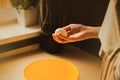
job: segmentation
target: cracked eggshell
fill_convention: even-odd
[[[67,37],[68,35],[67,31],[66,30],[62,28],[59,28],[55,30],[55,34],[59,33],[64,36]]]

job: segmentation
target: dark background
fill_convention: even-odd
[[[103,21],[104,17],[109,1],[110,0],[63,0],[62,4],[63,3],[62,7],[63,5],[63,9],[66,19],[66,23],[80,23],[88,25],[97,26],[101,25],[102,21]]]

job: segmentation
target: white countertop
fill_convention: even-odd
[[[0,80],[23,80],[22,72],[26,65],[34,61],[46,58],[58,58],[69,61],[70,62],[74,64],[78,69],[80,73],[80,77],[79,80],[99,80],[99,76],[101,63],[101,59],[100,59],[97,57],[87,53],[75,47],[71,46],[66,46],[64,51],[62,53],[58,54],[50,54],[40,50],[36,51],[35,51],[28,53],[21,54],[7,58],[3,59],[0,59]]]

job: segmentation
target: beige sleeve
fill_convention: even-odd
[[[114,74],[115,80],[120,80],[120,52],[119,50],[119,54],[115,62],[115,64],[114,67],[115,65],[114,70]]]

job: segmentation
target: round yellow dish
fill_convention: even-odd
[[[79,76],[79,73],[76,67],[71,63],[67,61],[59,59],[43,59],[35,62],[33,62],[26,67],[25,67],[24,71],[23,75],[24,73],[24,76],[25,80],[78,80]]]

